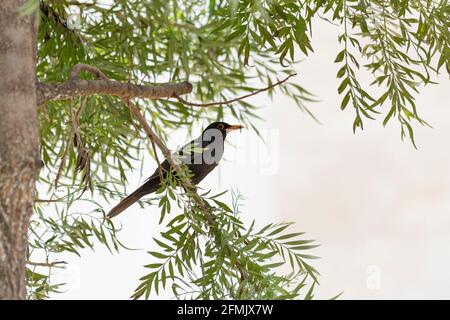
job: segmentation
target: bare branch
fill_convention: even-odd
[[[178,100],[184,104],[189,106],[202,107],[218,106],[233,103],[247,98],[269,90],[273,88],[282,84],[292,77],[297,75],[296,72],[295,74],[291,74],[282,80],[279,81],[267,87],[259,89],[248,94],[229,100],[219,102],[201,103],[195,103],[189,102],[177,95],[174,96],[178,99]]]
[[[281,80],[267,87],[259,89],[246,95],[229,100],[219,102],[201,103],[188,102],[180,96],[191,93],[193,88],[192,84],[186,81],[179,83],[169,83],[152,86],[147,86],[121,82],[108,79],[104,73],[95,67],[85,64],[77,64],[72,69],[69,76],[69,80],[63,82],[43,83],[37,83],[37,104],[41,105],[48,101],[70,99],[81,95],[85,96],[92,95],[112,95],[127,99],[136,98],[161,99],[164,98],[175,98],[182,103],[189,106],[200,107],[220,106],[233,103],[269,90],[284,83],[297,74],[292,74]],[[85,80],[78,78],[82,70],[92,74],[97,78],[94,80]]]
[[[36,203],[54,203],[59,202],[62,200],[60,199],[43,199],[37,198],[33,201]]]
[[[193,85],[188,82],[174,83],[170,83],[152,86],[137,85],[129,83],[124,83],[107,79],[87,80],[73,79],[64,82],[44,83],[37,83],[37,104],[40,105],[48,101],[55,100],[61,100],[70,99],[82,95],[111,95],[120,97],[135,98],[142,98],[157,99],[174,97],[190,93]]]
[[[63,267],[59,265],[66,264],[68,263],[64,261],[44,262],[37,262],[27,261],[26,264],[29,265],[37,267],[57,267],[61,268]]]
[[[89,65],[80,63],[81,64],[76,64],[71,70],[69,77],[70,80],[78,80],[80,75],[81,71],[86,71],[95,75],[97,79],[100,79],[107,80],[107,78],[104,73],[97,68]]]
[[[47,101],[54,100],[59,100],[70,99],[81,95],[85,96],[92,95],[111,95],[130,98],[148,98],[152,99],[169,98],[186,94],[192,92],[192,86],[189,82],[173,83],[169,83],[152,86],[139,85],[128,83],[124,83],[108,79],[102,71],[95,67],[85,64],[77,64],[70,70],[69,80],[64,82],[44,83],[37,83],[37,104],[41,105]],[[79,78],[81,71],[89,72],[95,76],[97,80],[83,80]]]

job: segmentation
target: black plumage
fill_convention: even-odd
[[[223,155],[224,147],[224,143],[227,133],[243,127],[239,125],[232,125],[222,122],[216,122],[209,125],[198,138],[192,141],[173,154],[173,156],[186,165],[192,174],[191,179],[192,183],[196,185],[202,181],[218,164]],[[147,179],[145,183],[132,193],[125,198],[108,213],[109,218],[116,216],[144,196],[153,193],[161,187],[161,174],[166,177],[171,168],[169,163],[166,159],[161,165],[161,171],[157,168],[153,174]]]

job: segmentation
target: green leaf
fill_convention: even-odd
[[[334,62],[337,63],[342,62],[345,56],[346,51],[344,50],[342,50],[342,51],[338,53]]]
[[[349,90],[345,96],[341,103],[341,110],[344,110],[348,104],[349,100],[350,102],[351,95],[351,91]]]
[[[148,252],[148,253],[153,256],[160,259],[164,259],[168,257],[167,255],[157,252],[151,251]]]

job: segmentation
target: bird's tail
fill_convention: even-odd
[[[146,194],[145,192],[142,192],[141,188],[138,188],[138,189],[128,196],[122,200],[115,207],[111,209],[107,216],[108,218],[112,218],[116,216],[132,205]]]

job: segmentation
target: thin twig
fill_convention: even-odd
[[[50,203],[59,202],[62,200],[60,199],[40,199],[38,198],[34,200],[34,202],[41,203]]]
[[[219,102],[201,103],[197,103],[189,102],[177,95],[175,95],[175,99],[176,98],[181,102],[186,105],[190,106],[201,107],[219,106],[221,105],[230,104],[247,98],[269,90],[273,88],[282,84],[292,77],[298,75],[296,73],[292,74],[291,74],[284,79],[277,82],[267,87],[259,89],[248,94],[229,100]]]
[[[151,143],[152,147],[155,157],[156,160],[158,165],[158,169],[160,177],[161,182],[162,184],[164,180],[163,173],[163,169],[161,165],[161,163],[158,156],[155,144],[153,140],[151,140]]]
[[[78,80],[80,75],[81,71],[85,71],[90,73],[96,76],[97,79],[108,80],[106,76],[102,71],[95,67],[90,65],[80,63],[78,64],[77,64],[71,69],[69,77],[69,80]]]
[[[67,262],[63,261],[45,262],[37,262],[27,261],[26,264],[29,265],[39,267],[57,267],[62,268],[62,266],[58,266],[62,264],[67,264]]]
[[[161,182],[162,184],[164,180],[163,173],[161,163],[158,156],[154,140],[152,136],[150,135],[148,135],[149,139],[151,143],[152,147],[158,167],[159,174]],[[133,107],[129,104],[133,104],[132,103],[129,98],[125,101],[124,101],[128,107],[130,114],[136,114],[132,110]],[[132,118],[131,121],[138,135],[139,135],[139,132]],[[135,106],[134,106],[134,107],[138,108]]]

